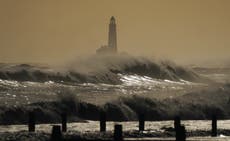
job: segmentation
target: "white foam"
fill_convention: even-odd
[[[0,84],[2,85],[6,85],[16,87],[20,86],[19,85],[18,81],[6,80],[4,80],[0,79]]]
[[[175,85],[173,84],[182,85],[189,85],[194,83],[187,81],[181,79],[180,81],[174,81],[165,79],[165,80],[150,78],[152,77],[138,75],[134,74],[135,75],[117,74],[121,77],[120,79],[123,83],[124,85],[133,86],[144,86],[142,85],[146,86],[150,86],[163,85]]]
[[[54,84],[54,82],[52,81],[49,81],[45,82],[45,84]]]

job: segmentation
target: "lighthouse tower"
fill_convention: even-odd
[[[113,15],[110,19],[109,27],[108,40],[108,45],[101,46],[101,48],[97,49],[96,52],[98,54],[112,54],[117,53],[117,37],[116,28],[116,24],[114,16]]]
[[[116,24],[114,16],[112,16],[110,20],[109,28],[108,43],[108,47],[113,48],[111,49],[115,52],[117,52],[117,39],[116,28]]]

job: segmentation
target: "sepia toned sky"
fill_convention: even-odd
[[[115,16],[117,23],[118,47],[119,51],[142,56],[147,56],[171,59],[180,63],[216,62],[220,62],[230,60],[230,0],[0,0],[0,62],[14,62],[21,63],[25,62],[48,63],[59,63],[78,58],[79,57],[94,54],[96,49],[103,45],[107,44],[108,28],[109,20],[111,16]]]

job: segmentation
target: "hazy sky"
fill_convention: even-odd
[[[58,63],[73,59],[79,56],[95,53],[95,50],[101,46],[107,44],[108,28],[109,19],[113,15],[117,19],[118,48],[120,52],[129,52],[136,55],[140,55],[153,56],[172,59],[178,62],[189,62],[206,61],[208,60],[217,62],[226,59],[230,59],[230,0],[0,0],[0,62],[30,62],[53,63]]]

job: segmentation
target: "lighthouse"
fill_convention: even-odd
[[[116,21],[113,15],[110,19],[109,27],[108,38],[108,45],[101,46],[101,48],[97,49],[96,52],[98,54],[106,54],[117,53],[117,38],[116,25]]]
[[[110,20],[109,28],[108,43],[108,47],[113,48],[111,49],[115,52],[117,52],[117,41],[116,28],[116,24],[114,16],[112,16]]]

